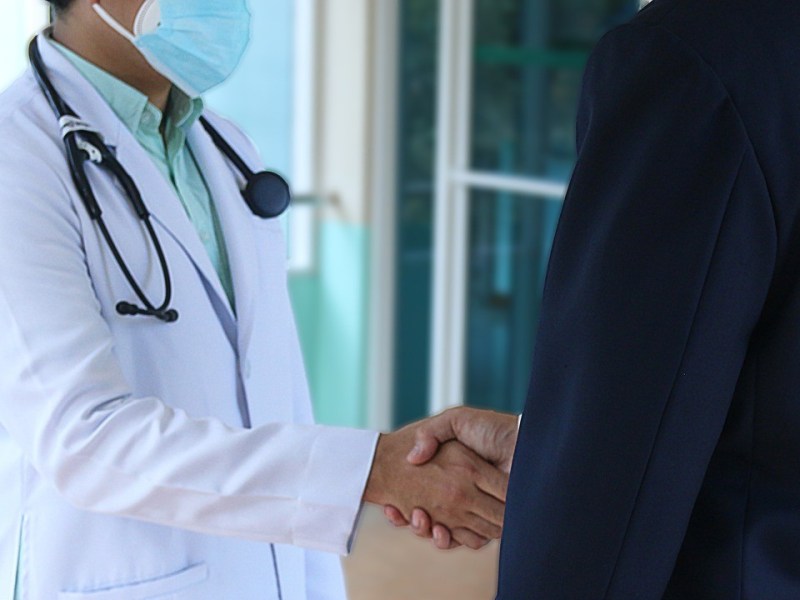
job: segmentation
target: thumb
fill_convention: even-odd
[[[418,433],[416,442],[414,447],[407,456],[407,461],[415,465],[421,465],[426,463],[434,457],[438,451],[440,443],[436,437],[422,433]]]
[[[444,414],[431,418],[424,422],[417,428],[415,445],[407,457],[408,462],[415,465],[421,465],[426,463],[432,459],[438,451],[441,444],[457,438],[452,421],[450,417],[452,413],[444,413]]]

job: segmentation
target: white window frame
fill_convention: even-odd
[[[295,193],[299,195],[313,195],[317,188],[317,169],[318,157],[315,151],[317,138],[318,108],[316,101],[318,84],[317,79],[317,60],[319,32],[318,14],[315,0],[295,0],[294,39],[294,95],[293,116],[292,181]]]
[[[373,429],[387,431],[392,428],[394,412],[394,362],[395,327],[397,194],[398,180],[397,161],[401,8],[399,0],[382,0],[373,4],[373,61],[371,67],[371,119],[373,152],[370,168],[370,228],[372,233],[370,255],[370,295],[368,375],[368,424]]]
[[[435,214],[433,326],[429,406],[431,413],[437,413],[450,407],[463,405],[465,396],[466,320],[467,315],[469,222],[470,216],[470,192],[477,189],[511,193],[563,201],[567,185],[540,178],[501,175],[472,170],[470,165],[473,76],[473,47],[475,0],[441,0],[440,31],[436,184]]]

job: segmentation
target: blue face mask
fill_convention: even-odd
[[[133,33],[127,30],[103,8],[96,2],[93,8],[106,23],[134,44],[154,69],[166,77],[192,98],[196,98],[228,79],[240,62],[249,43],[251,16],[245,0],[145,0],[136,17]]]

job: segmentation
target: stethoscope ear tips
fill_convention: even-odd
[[[147,316],[154,317],[166,323],[173,323],[179,321],[179,315],[178,311],[174,309],[164,310],[153,310],[141,308],[131,303],[121,301],[116,306],[117,313],[122,316]]]
[[[130,303],[126,302],[119,302],[116,306],[116,310],[119,315],[124,316],[135,316],[139,314],[140,310],[134,305]]]
[[[251,210],[256,216],[266,219],[272,219],[280,216],[288,209],[291,202],[291,194],[289,186],[285,179],[276,173],[267,171],[256,173],[250,178],[242,195]]]
[[[166,323],[173,323],[179,321],[179,314],[177,310],[173,309],[169,309],[161,314],[159,318]]]

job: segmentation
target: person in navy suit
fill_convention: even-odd
[[[578,120],[578,158],[552,252],[528,398],[513,459],[501,554],[498,596],[500,600],[800,599],[800,4],[784,0],[655,0],[629,23],[612,31],[599,43],[587,67]],[[517,424],[506,416],[463,409],[444,414],[421,435],[414,461],[423,462],[446,438],[459,437],[499,463],[510,464]],[[448,547],[451,533],[437,528],[437,544]],[[422,534],[429,533],[429,523],[419,514]]]

